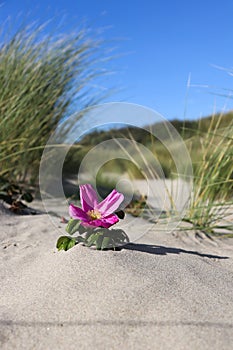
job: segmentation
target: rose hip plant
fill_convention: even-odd
[[[125,244],[129,243],[129,239],[126,233],[120,229],[108,229],[118,222],[120,218],[124,219],[124,214],[122,210],[118,210],[120,205],[124,199],[124,195],[118,192],[114,189],[103,201],[99,202],[96,191],[94,189],[89,183],[84,185],[80,185],[80,196],[81,208],[74,205],[75,204],[70,204],[69,209],[69,213],[71,218],[68,223],[66,229],[70,236],[61,236],[58,240],[56,246],[58,250],[68,250],[77,244],[82,243],[88,247],[95,246],[97,250],[114,249]],[[72,237],[76,232],[79,236]]]

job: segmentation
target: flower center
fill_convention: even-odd
[[[93,220],[100,219],[101,217],[101,213],[97,210],[89,210],[87,213],[87,214],[91,220]]]

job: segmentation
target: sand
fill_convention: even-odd
[[[178,232],[168,233],[157,230],[155,225],[137,242],[119,251],[107,251],[101,252],[78,245],[66,252],[58,252],[55,247],[57,238],[65,228],[58,218],[54,218],[52,223],[47,215],[10,216],[0,212],[1,233],[0,238],[0,279],[0,350],[33,349],[40,350],[55,349],[121,349],[125,350],[174,349],[233,349],[233,247],[232,240],[211,240],[193,232]],[[141,226],[147,225],[145,220],[139,219]]]

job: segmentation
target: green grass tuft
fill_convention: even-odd
[[[41,154],[48,139],[61,121],[72,113],[71,105],[77,106],[77,115],[82,115],[82,109],[98,102],[100,96],[89,93],[90,83],[93,79],[104,74],[100,61],[100,53],[102,54],[101,61],[104,62],[102,47],[103,41],[91,37],[87,29],[82,29],[75,33],[59,36],[49,35],[43,36],[43,26],[27,26],[6,39],[0,47],[0,83],[1,87],[0,98],[0,176],[8,177],[8,180],[20,182],[36,182]]]

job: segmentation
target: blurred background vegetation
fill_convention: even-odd
[[[43,26],[37,26],[33,25],[22,28],[12,35],[7,37],[0,47],[0,82],[1,86],[0,103],[0,181],[4,187],[4,182],[30,185],[36,188],[38,184],[38,174],[41,156],[46,143],[59,124],[76,110],[77,118],[85,117],[85,108],[93,106],[106,97],[102,92],[93,91],[90,84],[96,78],[107,73],[104,63],[112,58],[105,54],[103,41],[90,35],[88,29],[82,28],[78,32],[59,36],[43,36]],[[197,121],[183,121],[175,120],[171,122],[183,139],[191,155],[194,173],[194,192],[190,209],[185,220],[200,228],[206,227],[210,230],[217,220],[225,214],[219,214],[219,206],[223,207],[227,203],[232,205],[233,190],[233,111],[223,114],[216,114]],[[95,131],[83,137],[79,142],[80,148],[71,147],[67,155],[63,169],[63,174],[66,179],[77,173],[83,158],[90,150],[94,146],[108,139],[129,138],[143,145],[155,155],[160,164],[166,178],[176,178],[176,170],[174,162],[165,145],[144,129],[135,127],[122,128],[118,129]],[[139,179],[145,177],[132,162],[117,159],[113,159],[105,164],[99,175],[100,182],[103,173],[114,174],[128,173],[130,178]],[[72,126],[67,121],[65,133]],[[140,155],[131,153],[132,157],[137,160]],[[150,126],[151,131],[159,125],[155,124]]]
[[[96,130],[85,136],[79,141],[80,149],[71,148],[67,155],[63,170],[65,175],[76,174],[80,164],[85,155],[95,146],[109,139],[120,138],[130,138],[143,145],[155,155],[159,162],[166,178],[176,177],[176,168],[172,158],[165,146],[148,131],[142,128],[136,127],[123,127],[119,129],[112,129],[107,131],[101,130]],[[233,111],[222,115],[218,114],[197,120],[187,121],[173,120],[171,123],[182,137],[190,153],[194,170],[194,174],[197,174],[202,163],[203,158],[208,159],[212,156],[213,146],[218,144],[220,139],[224,137],[222,146],[229,141],[224,134],[228,131],[229,137],[233,137]],[[142,174],[129,162],[119,159],[113,160],[104,166],[105,171],[119,174],[128,172],[133,178],[142,178]],[[207,147],[203,148],[203,143],[210,141],[211,136],[211,146],[206,154]],[[232,179],[233,173],[233,169],[229,158],[228,169],[225,170],[230,172]],[[158,123],[150,126],[151,131],[159,127]],[[134,158],[137,159],[139,155],[135,150]]]

